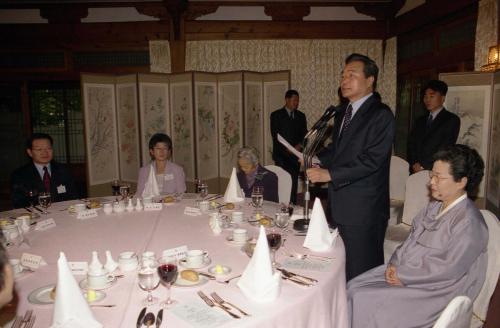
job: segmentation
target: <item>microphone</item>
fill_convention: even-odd
[[[316,130],[320,128],[325,126],[328,120],[329,120],[341,109],[333,105],[330,105],[325,111],[318,121],[314,124],[310,131]]]

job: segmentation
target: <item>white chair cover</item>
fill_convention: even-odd
[[[468,328],[470,324],[472,313],[472,303],[470,299],[466,296],[457,296],[448,304],[432,328]]]
[[[272,165],[268,165],[264,167],[278,176],[278,194],[280,203],[289,204],[290,200],[292,185],[292,179],[290,174],[282,168],[278,166]]]
[[[394,225],[400,223],[405,196],[405,185],[409,175],[409,163],[403,159],[396,156],[392,156],[390,166],[390,196],[391,200],[390,207],[390,212],[389,225]]]
[[[496,287],[498,281],[500,270],[500,223],[496,216],[491,212],[487,210],[480,210],[485,220],[489,230],[488,251],[488,261],[486,278],[482,288],[479,294],[474,301],[473,306],[474,315],[470,326],[476,328],[482,326],[487,314],[490,299]]]

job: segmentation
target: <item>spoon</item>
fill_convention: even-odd
[[[144,318],[143,324],[149,327],[155,323],[155,316],[152,312],[148,312]]]

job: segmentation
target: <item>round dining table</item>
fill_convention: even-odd
[[[18,296],[17,315],[21,316],[30,308],[36,316],[34,327],[48,327],[52,324],[53,304],[32,304],[28,299],[29,294],[37,288],[57,283],[57,262],[60,252],[64,252],[69,262],[91,262],[93,250],[98,252],[100,261],[104,264],[106,260],[105,253],[108,249],[116,262],[120,253],[131,250],[139,255],[146,251],[153,251],[159,258],[164,250],[185,246],[189,248],[207,251],[212,265],[219,264],[231,268],[231,273],[201,285],[186,287],[172,286],[171,297],[178,302],[174,307],[165,309],[160,327],[316,327],[331,327],[344,328],[348,327],[345,270],[345,252],[343,243],[339,235],[331,250],[323,253],[314,253],[302,246],[305,236],[292,231],[290,222],[285,244],[276,252],[276,262],[281,263],[291,259],[293,254],[314,254],[332,258],[322,270],[302,268],[288,270],[315,279],[317,283],[311,286],[303,286],[287,280],[281,280],[281,290],[277,299],[268,303],[258,303],[246,298],[237,285],[238,278],[226,284],[219,281],[239,275],[245,270],[250,259],[240,246],[227,241],[235,224],[218,235],[214,234],[209,224],[209,212],[191,216],[184,209],[197,206],[196,195],[186,194],[182,200],[169,204],[163,204],[162,210],[150,211],[139,211],[105,214],[101,208],[97,210],[97,217],[79,219],[68,211],[69,207],[80,201],[70,201],[52,204],[47,215],[43,215],[39,220],[53,219],[57,226],[41,231],[35,230],[34,226],[24,235],[25,241],[22,245],[8,248],[9,258],[20,258],[25,253],[42,256],[46,263],[33,272],[23,272],[15,279],[15,289]],[[91,307],[95,319],[105,327],[139,327],[136,320],[144,306],[141,302],[148,294],[139,288],[137,271],[122,272],[122,277],[105,290],[106,297],[93,305],[114,305],[110,307]],[[207,307],[196,293],[201,290],[207,295],[214,292],[251,315],[233,319],[220,309]],[[209,316],[203,318],[203,313],[193,313],[197,318],[189,318],[189,312],[203,307],[227,318],[222,324],[214,324]],[[254,215],[254,209],[247,200],[236,204],[235,210],[242,211],[246,220]],[[273,217],[279,210],[279,204],[264,201],[263,214]],[[259,228],[245,221],[236,225],[247,230],[256,238]],[[152,292],[162,301],[168,293],[162,284]],[[147,311],[156,315],[161,307],[157,304],[148,307]],[[13,210],[1,215],[14,216],[22,210]],[[73,275],[79,283],[86,275]],[[231,210],[222,210],[223,214],[231,215]],[[317,261],[319,265],[325,261]]]

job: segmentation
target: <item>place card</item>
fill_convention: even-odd
[[[187,255],[188,247],[185,245],[174,248],[164,250],[162,253],[162,257],[165,258],[174,257],[178,259],[184,259]]]
[[[163,205],[161,204],[163,203],[146,203],[148,204],[144,204],[144,211],[158,211],[162,210]]]
[[[82,220],[91,218],[99,216],[96,209],[87,209],[89,210],[85,210],[77,213],[77,219],[81,219]]]
[[[68,262],[68,264],[70,268],[73,275],[86,275],[88,271],[88,262]]]
[[[48,229],[53,228],[57,225],[56,224],[53,218],[49,218],[44,220],[38,221],[35,227],[35,230],[38,231],[43,231]]]
[[[217,327],[221,326],[229,321],[233,319],[226,314],[210,307],[202,301],[194,300],[187,302],[176,306],[168,311],[175,315],[179,318],[188,323],[191,327],[202,328],[206,328]]]
[[[288,270],[303,270],[323,272],[330,272],[333,262],[327,262],[318,260],[310,259],[304,259],[306,260],[289,258],[282,263],[282,267]]]
[[[184,212],[185,215],[193,216],[197,216],[202,215],[202,213],[200,209],[196,207],[192,207],[186,206]]]
[[[42,257],[40,256],[28,253],[23,253],[21,257],[21,265],[28,268],[32,270],[36,270],[37,269],[42,265],[46,264]]]

